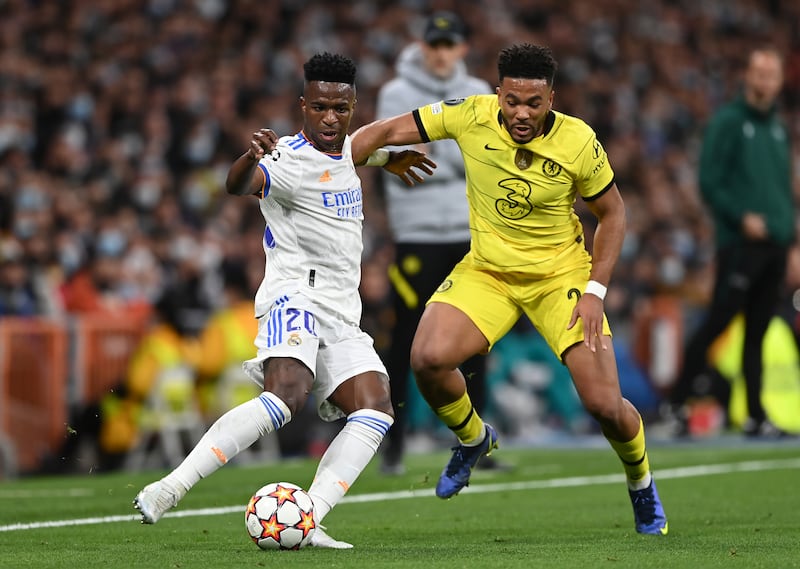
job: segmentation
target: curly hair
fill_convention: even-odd
[[[498,69],[500,82],[506,77],[529,79],[543,79],[552,87],[558,66],[550,49],[546,47],[526,43],[522,43],[505,48],[501,50],[498,59]]]
[[[356,73],[356,67],[352,59],[342,55],[325,52],[313,55],[304,65],[304,76],[306,81],[320,81],[342,83],[354,85]]]

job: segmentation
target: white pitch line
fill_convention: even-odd
[[[0,499],[40,498],[63,497],[85,497],[95,495],[95,490],[84,488],[72,488],[63,490],[46,489],[38,490],[0,490]]]
[[[800,458],[796,459],[782,459],[680,467],[655,471],[659,480],[706,476],[733,473],[788,469],[800,469]],[[571,477],[492,484],[477,484],[466,488],[461,492],[473,494],[506,491],[558,488],[619,483],[624,481],[623,474],[608,474],[604,475]],[[117,515],[66,520],[20,523],[0,526],[0,532],[28,530],[122,522],[139,521],[140,515]],[[363,503],[433,496],[435,492],[431,489],[424,489],[345,496],[340,503]],[[164,517],[178,518],[202,516],[224,515],[243,511],[243,505],[223,507],[192,509],[166,513]]]

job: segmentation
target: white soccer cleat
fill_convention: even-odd
[[[133,502],[135,508],[139,510],[141,514],[143,524],[155,524],[163,515],[168,510],[176,506],[180,498],[177,493],[170,488],[163,482],[159,480],[148,485],[138,493]]]
[[[336,549],[349,549],[354,548],[352,544],[342,541],[335,540],[326,533],[322,525],[317,525],[309,545],[314,547]]]

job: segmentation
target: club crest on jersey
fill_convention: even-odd
[[[302,344],[302,340],[299,335],[300,334],[294,333],[292,333],[287,340],[287,344],[290,346],[298,346]]]
[[[546,176],[551,177],[557,177],[561,173],[562,169],[561,165],[547,158],[542,165],[542,171]]]
[[[439,286],[436,291],[438,293],[444,292],[448,290],[453,287],[453,282],[449,279],[444,280]]]

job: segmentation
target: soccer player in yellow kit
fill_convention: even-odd
[[[436,486],[437,497],[450,498],[468,484],[471,471],[479,458],[497,448],[497,433],[474,412],[459,365],[473,354],[487,352],[525,313],[570,372],[584,407],[596,420],[625,467],[637,532],[665,536],[669,526],[650,471],[641,416],[632,404],[622,397],[609,326],[604,314],[603,299],[625,234],[625,210],[607,155],[592,129],[580,119],[552,110],[557,64],[548,48],[521,43],[502,50],[498,58],[499,84],[494,95],[480,95],[434,103],[404,114],[367,124],[353,134],[353,156],[357,165],[384,145],[405,145],[450,138],[459,144],[464,160],[470,209],[471,249],[429,300],[414,337],[410,358],[420,391],[436,414],[460,439]],[[591,256],[586,250],[582,225],[572,206],[578,194],[598,220]]]

